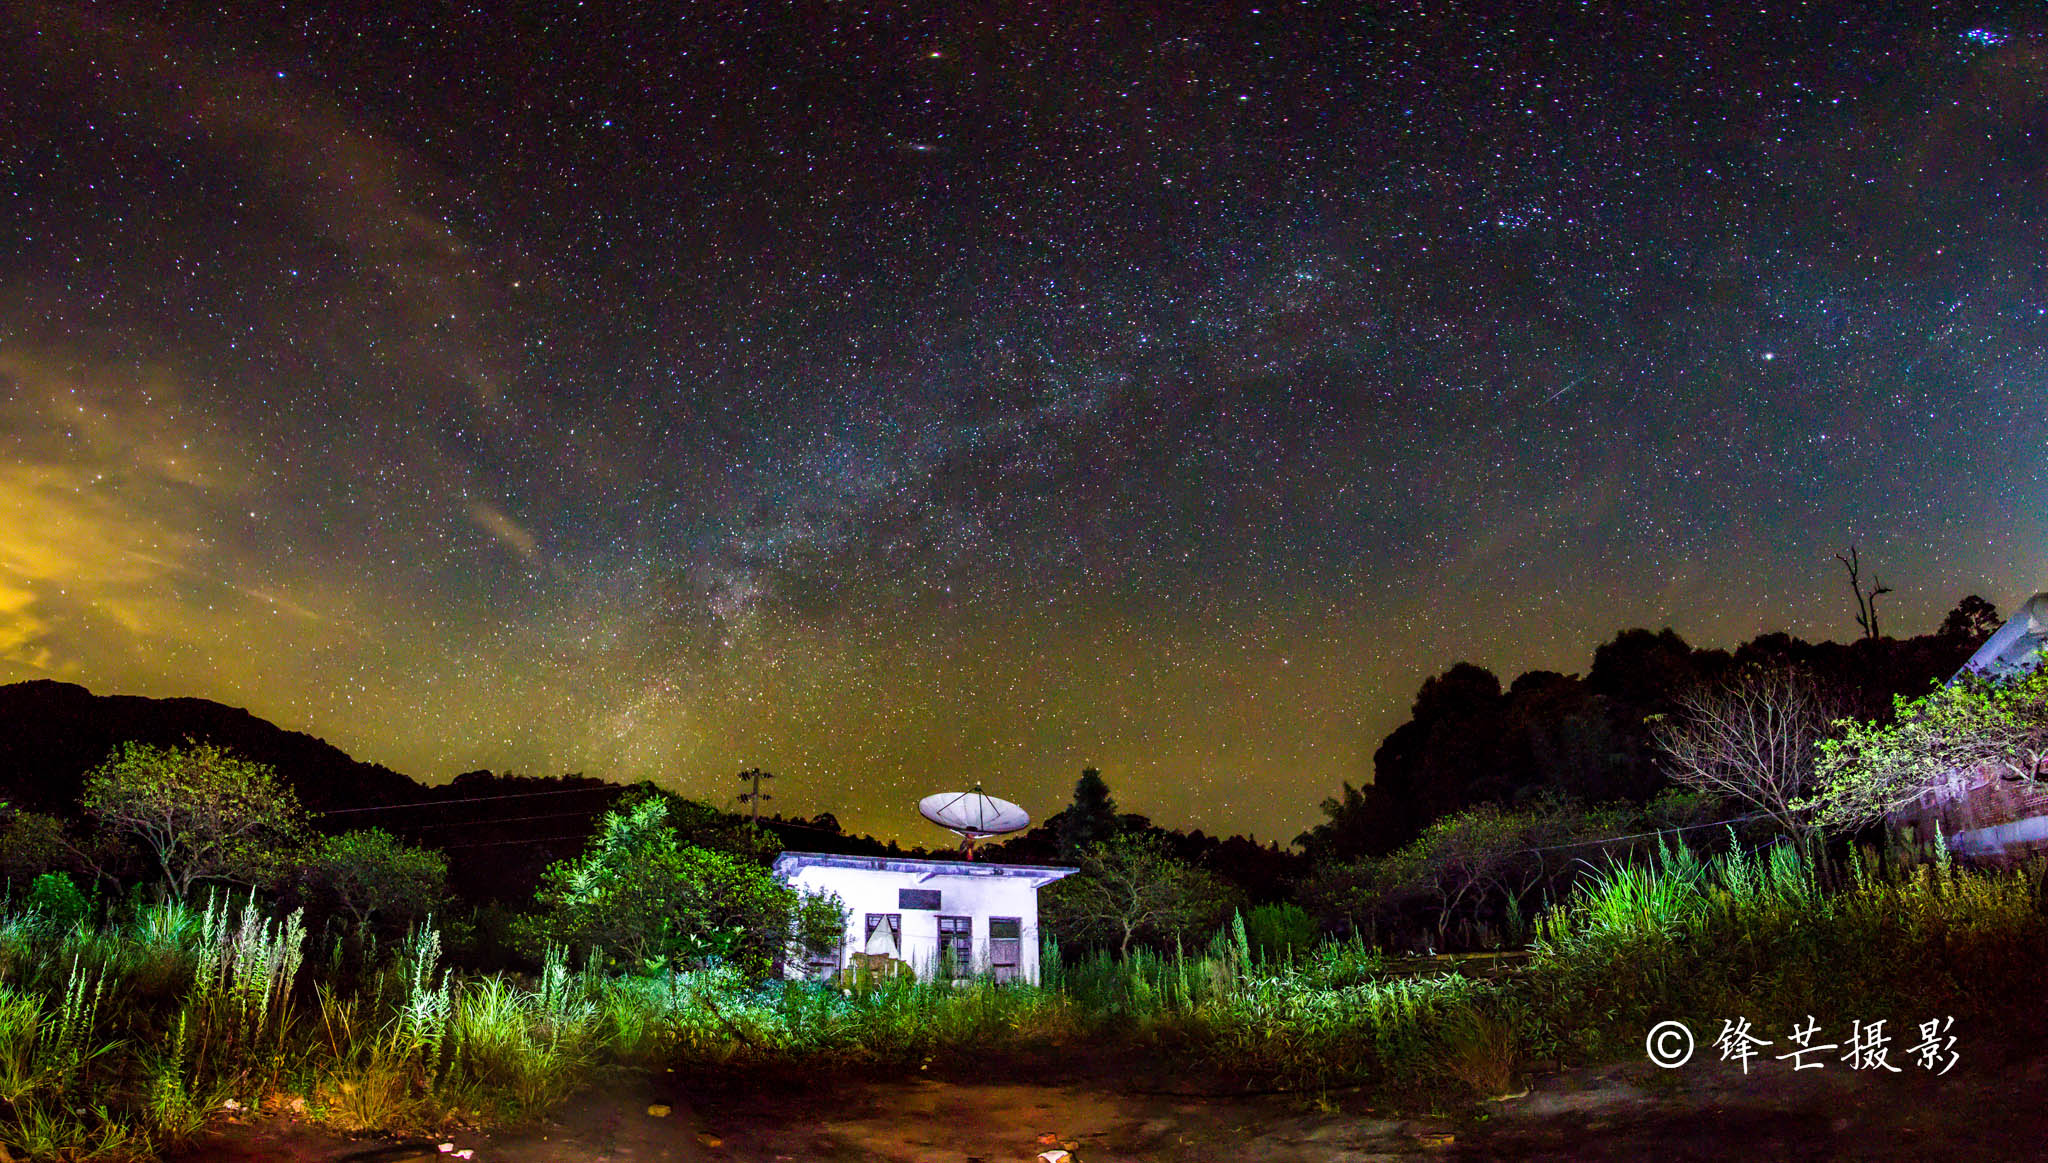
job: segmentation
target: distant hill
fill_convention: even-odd
[[[534,777],[474,770],[432,787],[380,765],[361,762],[317,737],[281,728],[240,709],[203,699],[100,695],[74,684],[41,680],[0,686],[0,797],[16,807],[75,819],[83,777],[124,740],[167,746],[191,740],[213,743],[274,768],[326,831],[381,827],[409,840],[448,850],[452,888],[469,902],[528,900],[548,863],[576,855],[602,816],[629,787],[581,775]],[[881,855],[912,854],[866,837],[840,834],[835,821],[829,826],[776,819],[760,821],[794,849]],[[740,816],[707,807],[710,823],[737,824]]]
[[[429,790],[411,778],[380,765],[361,762],[312,735],[282,729],[243,710],[197,698],[158,699],[123,695],[97,695],[77,684],[40,680],[0,686],[0,795],[18,807],[64,815],[75,815],[82,777],[124,740],[171,746],[189,739],[217,744],[253,760],[273,766],[313,812],[406,803],[424,798]]]

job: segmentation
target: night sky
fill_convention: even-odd
[[[1635,624],[1726,647],[1763,630],[1853,636],[1853,606],[1834,554],[1853,542],[1887,585],[1887,629],[1921,633],[1971,591],[2008,610],[2042,585],[2048,450],[2048,18],[1980,6],[1837,5],[1069,4],[544,4],[70,5],[0,2],[0,682],[52,676],[110,693],[217,698],[433,782],[473,768],[645,778],[728,804],[742,766],[779,772],[770,806],[932,843],[915,798],[977,781],[1045,816],[1097,765],[1124,807],[1172,824],[1290,838],[1343,779],[1358,783],[1422,679],[1456,662],[1583,672],[1593,645]]]

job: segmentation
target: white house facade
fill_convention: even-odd
[[[1000,981],[1038,982],[1040,971],[1037,889],[1072,873],[1072,869],[1016,865],[784,852],[773,867],[781,881],[801,891],[836,895],[849,915],[839,951],[809,965],[788,967],[792,975],[824,976],[854,967],[888,971],[900,963],[925,980],[986,974]]]

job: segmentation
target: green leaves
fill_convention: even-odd
[[[299,859],[301,883],[361,924],[374,915],[383,923],[396,927],[421,919],[436,909],[447,897],[448,858],[443,851],[406,844],[379,828],[324,837],[309,845]]]
[[[1231,905],[1229,886],[1218,877],[1175,858],[1161,835],[1136,831],[1096,843],[1081,854],[1079,874],[1056,883],[1043,895],[1049,926],[1068,937],[1112,943],[1127,954],[1134,940],[1175,941],[1212,928]]]
[[[1894,719],[1889,725],[1844,721],[1839,738],[1822,742],[1816,771],[1819,793],[1795,806],[1812,811],[1815,823],[1833,830],[1855,829],[1908,806],[1926,793],[1960,788],[1964,782],[1987,767],[2008,778],[2036,779],[2048,757],[2048,669],[2037,670],[2002,681],[1969,678],[1941,687],[1918,699],[1894,698]]]
[[[188,742],[185,746],[161,747],[127,741],[85,777],[82,804],[87,815],[109,832],[140,843],[154,855],[173,897],[183,901],[193,883],[204,878],[252,883],[273,878],[284,853],[306,833],[305,814],[296,797],[268,765],[251,762],[216,744]]]
[[[693,964],[725,959],[756,975],[764,973],[790,942],[793,926],[801,936],[836,939],[840,924],[836,902],[830,903],[831,925],[819,923],[820,904],[784,886],[764,868],[733,855],[688,844],[669,823],[669,807],[663,798],[649,797],[607,814],[582,856],[549,867],[537,898],[542,910],[538,934],[582,949],[601,948],[627,966]]]

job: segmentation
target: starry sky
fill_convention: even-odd
[[[1168,824],[1290,838],[1343,779],[1359,783],[1422,679],[1456,662],[1583,672],[1593,645],[1634,624],[1728,646],[1766,629],[1847,638],[1854,613],[1835,554],[1853,542],[1887,585],[1888,628],[1919,633],[1971,591],[2007,610],[2042,587],[2048,430],[2048,16],[2022,8],[1856,4],[701,4],[0,4],[0,681],[59,677],[103,692],[213,697],[433,782],[473,768],[644,778],[727,803],[743,766],[777,771],[771,805],[917,841],[945,840],[911,815],[917,796],[977,781],[1045,816],[1093,764],[1124,806]]]

